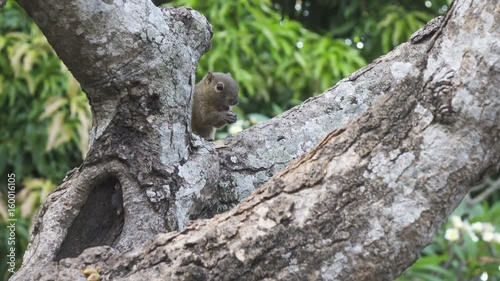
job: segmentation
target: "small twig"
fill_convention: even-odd
[[[489,185],[495,184],[496,181],[492,180],[491,177],[487,176],[485,176],[481,181],[470,189],[470,192],[477,192],[483,189]]]
[[[468,195],[467,200],[467,204],[470,206],[474,205],[484,200],[488,197],[493,193],[500,189],[500,180],[496,180],[498,181],[491,182],[488,187],[483,190],[480,194],[473,198],[470,197],[470,192]],[[470,191],[474,191],[473,189],[477,187],[475,187]]]

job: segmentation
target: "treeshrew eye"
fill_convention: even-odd
[[[224,84],[222,82],[218,82],[216,86],[216,88],[219,92],[220,91],[224,89]]]

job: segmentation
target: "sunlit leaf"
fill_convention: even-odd
[[[54,115],[48,128],[48,133],[47,142],[45,150],[49,151],[56,147],[57,145],[58,144],[62,142],[61,139],[66,139],[66,136],[64,136],[64,130],[63,132],[64,124],[65,113],[61,112],[59,112]]]
[[[63,98],[59,96],[55,96],[50,98],[45,102],[45,109],[42,115],[40,115],[39,119],[42,120],[47,118],[51,116],[57,111],[61,109],[62,107],[68,103],[68,100]]]
[[[21,59],[26,53],[29,50],[30,46],[29,44],[17,44],[17,45],[13,52],[11,56],[10,63],[14,71],[15,76],[19,76],[22,68],[22,63]]]

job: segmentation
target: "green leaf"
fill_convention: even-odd
[[[448,260],[450,256],[446,255],[433,255],[429,256],[426,256],[422,257],[415,262],[412,266],[412,269],[416,270],[419,269],[424,269],[429,265],[438,265]]]
[[[398,21],[395,23],[395,27],[394,30],[392,34],[392,44],[395,46],[404,41],[403,36],[403,32],[405,29],[406,28],[405,23],[404,21]]]
[[[454,244],[453,243],[452,248],[454,252],[458,257],[462,263],[465,263],[467,260],[465,252],[463,248],[456,244]]]
[[[45,103],[45,108],[44,112],[41,116],[40,114],[39,120],[43,120],[51,116],[57,111],[61,109],[62,107],[68,103],[68,100],[58,96],[55,96],[51,98]]]
[[[455,280],[455,275],[453,270],[449,270],[437,265],[427,264],[429,265],[422,266],[421,269],[424,270],[441,275],[442,277],[447,278],[444,280]]]
[[[470,235],[466,234],[464,236],[464,247],[466,255],[469,261],[470,262],[477,259],[478,248],[478,244],[472,241]]]

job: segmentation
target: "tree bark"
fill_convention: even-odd
[[[392,280],[411,264],[473,184],[489,171],[499,169],[500,149],[500,7],[497,1],[457,0],[446,15],[430,22],[406,43],[340,82],[336,86],[267,122],[219,142],[209,143],[191,134],[189,123],[195,69],[199,58],[209,47],[211,28],[203,16],[188,8],[158,9],[148,1],[59,2],[52,0],[18,0],[39,25],[58,54],[79,81],[89,98],[93,111],[92,146],[82,166],[68,174],[64,182],[47,199],[36,218],[22,268],[11,280],[86,280],[80,270],[89,265],[102,267],[101,280]],[[197,220],[186,226],[188,218]]]

